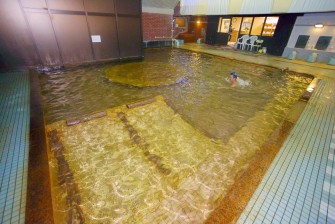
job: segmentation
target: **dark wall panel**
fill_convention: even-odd
[[[221,17],[217,16],[208,16],[207,30],[206,33],[206,43],[209,44],[216,44],[217,36],[218,33],[217,33],[219,18]]]
[[[44,65],[61,65],[62,62],[56,40],[53,30],[49,15],[45,13],[26,13],[27,19],[28,19],[32,34],[35,40],[38,51],[43,64]]]
[[[121,58],[141,56],[141,49],[142,45],[141,40],[141,32],[140,30],[141,22],[140,18],[128,17],[119,17],[118,20],[119,37],[120,51]]]
[[[141,0],[1,0],[0,15],[0,61],[1,67],[9,67],[32,66],[43,65],[48,66],[78,64],[88,62],[110,59],[123,59],[143,56],[142,47],[141,10]],[[91,35],[101,35],[101,43],[91,43]]]
[[[139,0],[116,0],[116,9],[118,14],[138,15],[142,14],[141,13],[141,1]]]
[[[84,11],[84,7],[83,2],[82,0],[47,0],[48,4],[48,6],[50,9],[61,10],[78,11]]]
[[[53,23],[56,33],[56,37],[59,43],[64,62],[64,64],[76,64],[76,63],[92,61],[93,60],[92,55],[90,35],[89,34],[85,16],[75,15],[71,15],[53,14],[52,17]]]
[[[119,53],[117,37],[116,22],[114,17],[91,16],[89,16],[88,19],[89,24],[91,33],[93,35],[100,35],[101,37],[101,42],[99,43],[92,43],[96,60],[107,59],[111,58],[112,59],[119,58]]]
[[[22,12],[18,1],[8,0],[2,0],[0,10],[0,54],[2,59],[2,63],[8,67],[31,66],[39,63],[39,58],[35,48],[33,40],[29,31],[27,23],[24,16]]]
[[[46,5],[46,1],[44,0],[20,0],[22,4],[23,7],[34,8],[44,8],[48,7]]]
[[[115,13],[114,5],[114,1],[112,0],[85,0],[85,5],[86,11],[90,12],[94,12],[111,13]]]

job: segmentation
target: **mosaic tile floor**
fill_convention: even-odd
[[[334,163],[335,145],[335,82],[329,82],[322,80],[306,107],[298,122],[288,137],[245,209],[241,215],[237,223],[335,223],[335,167]]]
[[[28,161],[29,146],[30,100],[30,93],[29,74],[26,72],[11,72],[9,73],[0,73],[0,223],[25,223],[25,217],[26,195],[27,183]]]

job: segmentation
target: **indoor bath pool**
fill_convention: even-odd
[[[146,49],[144,61],[75,68],[53,74],[40,74],[50,158],[53,204],[56,222],[62,222],[66,219],[84,221],[88,223],[203,223],[211,212],[225,195],[228,189],[233,183],[235,175],[246,166],[268,137],[285,117],[292,106],[300,97],[312,79],[295,73],[223,58],[176,49],[167,48],[163,49]],[[234,70],[238,75],[238,87],[231,87],[230,74]]]

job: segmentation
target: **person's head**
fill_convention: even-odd
[[[231,79],[237,80],[235,79],[237,79],[237,73],[235,72],[231,72]]]
[[[238,83],[237,82],[237,74],[238,73],[234,72],[229,73],[231,74],[230,80],[231,84],[231,87],[236,87]]]

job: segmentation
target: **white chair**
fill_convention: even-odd
[[[297,51],[293,51],[288,55],[288,59],[291,60],[292,60],[296,59],[297,53]]]
[[[261,46],[264,40],[258,40],[258,38],[255,42],[257,43],[252,45],[251,46],[250,52],[251,51],[252,51],[255,46],[257,48],[256,51],[257,53],[258,51],[258,50]]]
[[[247,43],[245,44],[248,51],[249,47],[251,52],[252,47],[257,39],[258,39],[258,36],[251,36],[249,39],[249,43]]]
[[[236,44],[237,42],[237,47],[238,49],[240,45],[241,47],[241,49],[244,50],[246,42],[249,40],[249,35],[243,35],[242,37],[238,38]]]

